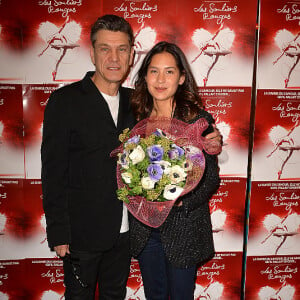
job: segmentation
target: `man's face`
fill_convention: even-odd
[[[94,44],[90,51],[91,59],[96,68],[95,76],[97,81],[105,84],[120,83],[124,78],[128,71],[133,59],[133,48],[130,46],[128,36],[127,34],[119,31],[115,32],[107,30],[99,30],[96,35],[96,40]]]

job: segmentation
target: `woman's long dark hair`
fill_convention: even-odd
[[[131,102],[134,115],[138,121],[143,119],[149,117],[153,108],[153,99],[148,91],[145,78],[147,74],[148,68],[154,55],[165,52],[170,53],[174,58],[181,75],[185,74],[185,80],[183,84],[178,86],[178,88],[174,96],[174,100],[176,104],[174,115],[174,117],[187,122],[195,117],[198,113],[200,108],[204,108],[197,91],[197,85],[191,71],[190,67],[184,54],[180,48],[177,45],[163,41],[157,44],[147,53],[137,74],[137,77],[135,83],[135,89],[133,93]]]

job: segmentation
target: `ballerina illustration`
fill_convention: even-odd
[[[0,145],[2,142],[3,137],[4,125],[2,121],[1,120],[0,123]]]
[[[142,281],[136,289],[133,289],[127,286],[127,292],[125,300],[143,300],[145,296],[144,295],[144,288],[142,283]]]
[[[56,58],[56,62],[52,74],[53,81],[57,80],[57,74],[59,66],[66,55],[68,51],[72,50],[76,48],[81,46],[77,43],[80,38],[81,32],[81,26],[74,21],[70,21],[68,16],[63,24],[60,28],[59,28],[51,22],[47,21],[40,24],[38,31],[39,34],[46,43],[46,47],[38,54],[39,57],[43,55],[51,49],[57,52]]]
[[[4,235],[5,225],[6,227],[7,217],[5,215],[5,214],[0,213],[0,235]]]
[[[265,286],[261,288],[258,294],[260,299],[265,300],[292,300],[294,296],[296,289],[291,285],[286,283],[286,282],[284,283],[283,283],[281,287],[277,290],[269,286]]]
[[[203,80],[204,82],[204,86],[206,86],[210,75],[213,69],[220,60],[220,58],[228,55],[232,53],[231,48],[234,40],[235,34],[231,29],[227,28],[223,28],[224,24],[221,24],[217,31],[213,34],[206,30],[202,28],[195,30],[192,37],[193,42],[200,51],[198,55],[193,59],[191,63],[193,63],[200,58],[201,55],[204,59],[204,61],[207,65],[207,70]]]
[[[218,233],[224,231],[224,226],[226,221],[227,215],[227,214],[224,210],[218,209],[214,209],[211,213],[212,228],[213,232],[214,233]]]
[[[134,81],[135,74],[136,74],[144,57],[150,49],[154,46],[156,39],[157,34],[156,30],[148,26],[145,26],[143,22],[141,26],[139,29],[135,34],[134,45],[135,55],[129,80],[131,85],[133,85]]]
[[[285,88],[289,87],[290,79],[292,75],[292,74],[296,69],[299,63],[300,57],[300,32],[298,32],[295,36],[289,31],[285,29],[284,29],[277,31],[277,32],[274,39],[275,40],[275,44],[281,49],[281,53],[273,62],[274,65],[278,63],[281,58],[286,57],[290,60],[289,61],[288,65],[289,69],[287,75],[284,81]]]
[[[221,299],[223,293],[224,287],[225,286],[221,283],[212,279],[211,279],[210,283],[205,287],[203,287],[199,284],[196,284],[195,292],[194,294],[194,298],[197,300],[216,300]]]
[[[295,151],[300,151],[300,143],[299,136],[300,130],[299,121],[297,121],[293,127],[288,131],[283,127],[278,125],[271,128],[269,135],[269,137],[273,143],[274,147],[272,151],[267,155],[267,158],[270,158],[273,154],[277,152],[282,159],[282,163],[280,168],[278,172],[278,180],[282,178],[282,174],[284,169],[288,162],[291,158]]]
[[[65,299],[64,295],[60,295],[60,294],[52,290],[49,290],[45,291],[42,295],[41,300],[46,300],[50,299],[57,300],[61,300]]]
[[[272,240],[276,247],[275,251],[275,255],[277,255],[280,249],[286,242],[288,238],[297,235],[300,223],[300,216],[296,213],[292,213],[292,210],[289,210],[288,214],[282,218],[274,214],[269,214],[264,218],[263,225],[267,229],[269,233],[261,243],[262,244],[266,243],[268,240]]]

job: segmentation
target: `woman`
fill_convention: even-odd
[[[213,257],[214,249],[211,223],[208,203],[211,196],[217,189],[219,185],[218,165],[216,156],[204,153],[206,161],[206,166],[204,174],[198,186],[191,192],[180,198],[171,211],[163,225],[156,229],[147,226],[140,222],[132,216],[130,217],[131,247],[132,253],[139,261],[144,287],[145,294],[147,299],[179,299],[183,300],[193,299],[194,287],[197,267]],[[135,89],[132,99],[132,105],[137,121],[150,117],[173,117],[188,123],[193,123],[200,118],[204,118],[209,122],[209,127],[203,135],[213,131],[213,125],[214,121],[211,115],[203,110],[203,106],[197,92],[197,86],[183,52],[174,44],[166,42],[160,42],[151,49],[144,59],[135,83]]]

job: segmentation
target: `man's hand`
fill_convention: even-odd
[[[222,144],[222,135],[221,135],[219,130],[217,128],[215,124],[212,124],[212,125],[214,129],[214,131],[206,135],[205,138],[208,140],[212,140],[219,143],[221,146]]]
[[[212,153],[216,154],[220,154],[222,150],[223,141],[222,140],[222,135],[221,135],[219,130],[216,128],[215,124],[212,124],[214,129],[215,130],[211,133],[206,135],[204,140],[203,141],[204,147],[206,152],[211,154]]]
[[[69,247],[69,245],[58,245],[60,246],[55,246],[54,249],[58,257],[62,258],[65,257],[66,254],[70,254]]]

